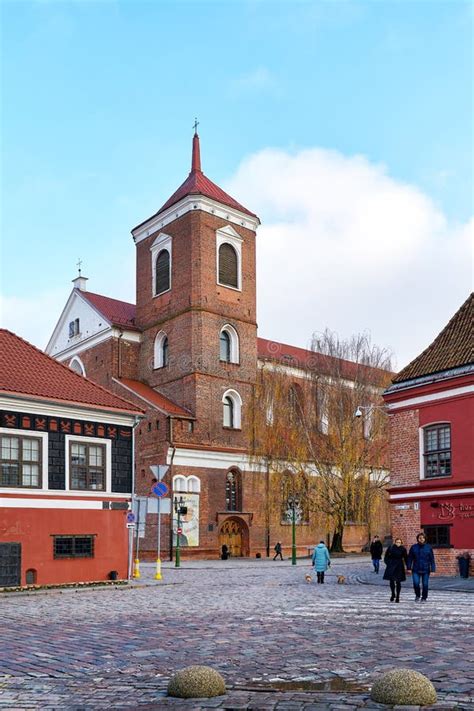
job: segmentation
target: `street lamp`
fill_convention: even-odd
[[[181,495],[180,498],[174,497],[174,509],[177,516],[176,544],[176,550],[175,567],[180,567],[180,535],[182,531],[181,528],[181,522],[180,515],[187,515],[187,506],[185,506],[185,501]]]
[[[356,410],[354,414],[355,417],[358,418],[362,417],[365,410],[368,413],[376,409],[379,409],[383,411],[386,411],[386,406],[384,405],[379,405],[371,404],[367,406],[365,406],[359,405]]]
[[[297,516],[299,521],[301,518],[301,508],[299,498],[293,495],[287,498],[288,507],[291,511],[292,531],[292,560],[291,558],[292,565],[296,565],[296,530]]]

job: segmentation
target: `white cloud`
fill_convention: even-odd
[[[263,91],[274,93],[278,91],[278,84],[275,77],[269,69],[263,66],[261,66],[232,80],[231,85],[231,91],[236,94],[251,93],[260,93]]]
[[[453,225],[427,195],[415,186],[403,183],[389,176],[384,166],[373,164],[363,156],[347,157],[335,151],[310,149],[291,154],[278,150],[266,149],[244,160],[225,188],[262,218],[258,236],[258,318],[260,335],[302,346],[308,345],[313,331],[321,331],[327,326],[345,336],[369,329],[376,344],[393,348],[399,369],[421,352],[433,339],[465,299],[471,288],[470,239],[473,224]]]

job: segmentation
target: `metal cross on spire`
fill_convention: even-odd
[[[79,257],[78,260],[77,264],[79,276],[81,276],[81,269],[82,261]]]
[[[199,123],[196,117],[193,126],[195,135],[197,135],[197,126],[198,126],[200,122]]]

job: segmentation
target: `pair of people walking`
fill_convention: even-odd
[[[403,544],[401,538],[396,538],[394,544],[387,549],[384,559],[386,568],[383,579],[389,581],[391,592],[390,602],[400,603],[401,584],[406,580],[405,568],[412,573],[412,577],[415,596],[415,602],[426,602],[428,597],[429,581],[430,572],[435,572],[435,561],[432,547],[427,543],[424,533],[418,533],[417,538],[417,543],[411,546],[409,554]]]
[[[312,564],[316,573],[317,577],[317,582],[323,585],[325,573],[330,566],[331,562],[329,553],[328,549],[322,540],[321,540],[319,544],[315,547],[312,556]]]

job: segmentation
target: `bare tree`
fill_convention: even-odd
[[[368,334],[359,334],[346,341],[327,330],[313,337],[312,352],[303,363],[283,362],[281,358],[270,360],[260,370],[251,416],[253,455],[266,462],[268,470],[280,477],[284,491],[300,495],[310,516],[321,515],[333,529],[331,550],[342,551],[344,526],[347,522],[368,522],[383,495],[388,480],[387,463],[387,418],[383,410],[381,393],[390,380],[390,353],[373,345]],[[357,420],[354,413],[361,405],[363,416]]]

